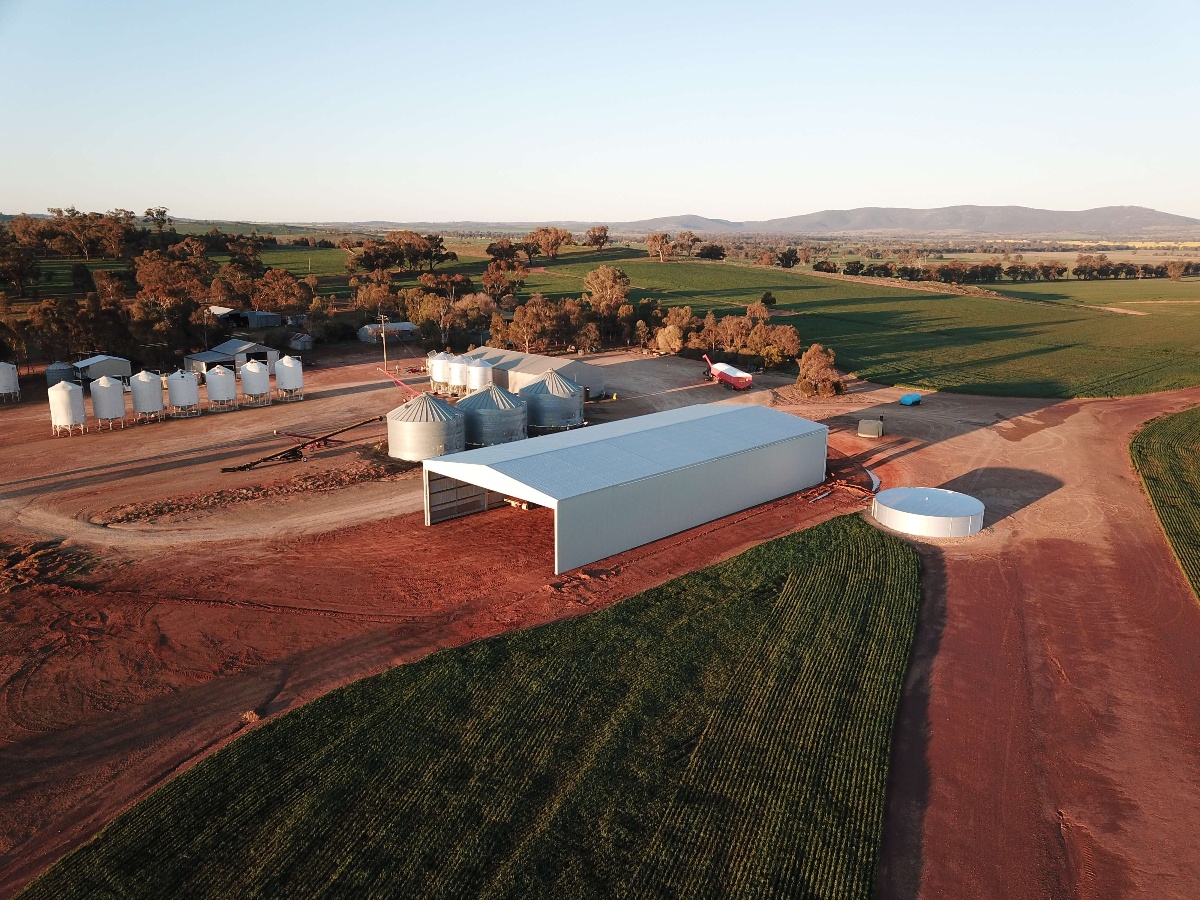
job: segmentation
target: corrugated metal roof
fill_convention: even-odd
[[[85,368],[91,365],[110,360],[117,360],[123,362],[128,362],[125,359],[109,355],[101,354],[84,359],[74,364],[74,368]]]
[[[521,388],[519,392],[522,396],[532,394],[550,394],[562,397],[570,397],[577,396],[583,393],[583,388],[575,382],[562,376],[556,371],[552,369],[546,371],[538,381]]]
[[[564,357],[555,357],[485,347],[463,354],[467,359],[482,359],[496,368],[512,372],[539,375],[549,370],[567,369],[578,366],[589,366],[589,364],[576,359]]]
[[[761,406],[717,404],[687,407],[605,424],[463,452],[424,461],[428,470],[484,486],[515,481],[554,501],[668,472],[813,433],[827,432],[826,426]]]
[[[387,414],[387,419],[391,421],[420,422],[450,421],[456,418],[462,418],[464,414],[443,401],[427,393],[423,393]]]
[[[516,395],[511,393],[496,385],[492,384],[462,398],[455,406],[459,409],[515,409],[524,405],[522,400]]]
[[[218,352],[226,354],[234,354],[254,352],[262,353],[270,351],[272,348],[253,342],[249,342],[242,340],[232,339],[212,348],[212,352]]]

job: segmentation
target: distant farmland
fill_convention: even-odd
[[[460,647],[334,692],[253,732],[156,792],[28,888],[26,898],[240,896],[457,897],[470,896],[870,896],[877,862],[892,729],[915,629],[919,593],[917,556],[908,546],[851,515],[767,544],[591,615]]]
[[[636,251],[616,250],[611,263],[625,270],[635,285],[669,305],[691,305],[696,314],[739,312],[769,289],[777,298],[778,321],[797,326],[803,343],[820,341],[836,348],[839,366],[872,381],[987,395],[1052,397],[1128,395],[1200,385],[1200,303],[1130,306],[1150,313],[1144,316],[1124,315],[1062,303],[1022,302],[938,294],[884,285],[823,279],[797,271],[678,260],[663,264],[644,258],[620,258]],[[545,290],[554,288],[578,294],[583,283],[557,273],[581,277],[606,254],[590,254],[582,265],[566,256],[530,285]],[[1102,295],[1103,306],[1133,300],[1140,289],[1150,299],[1174,293],[1168,281],[1154,280],[1103,286],[1111,291],[1125,290],[1121,299]],[[1090,288],[1091,283],[1068,282],[1041,286],[1062,293]],[[1188,279],[1177,291],[1200,293],[1200,283]]]
[[[1131,456],[1151,499],[1163,528],[1178,560],[1196,595],[1200,600],[1200,407],[1152,422],[1134,437],[1130,447]]]

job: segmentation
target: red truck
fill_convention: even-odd
[[[750,388],[752,384],[752,376],[734,367],[724,363],[712,363],[707,356],[702,356],[709,365],[709,369],[705,377],[721,383],[734,390],[741,391]]]

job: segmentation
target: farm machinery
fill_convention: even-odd
[[[748,390],[752,385],[753,380],[752,375],[725,363],[712,363],[706,353],[703,358],[708,364],[708,368],[704,373],[705,380],[712,380],[722,384],[729,389],[740,391]]]

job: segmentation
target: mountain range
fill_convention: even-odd
[[[1139,206],[1110,206],[1078,211],[1059,211],[1016,206],[959,205],[929,209],[866,207],[844,210],[827,210],[795,216],[752,221],[735,221],[689,214],[621,222],[575,221],[504,222],[498,221],[406,222],[372,221],[368,222],[305,223],[376,229],[407,227],[423,230],[465,231],[525,231],[544,224],[580,232],[595,224],[607,224],[615,234],[644,234],[648,232],[689,230],[702,234],[845,235],[960,235],[1046,237],[1180,237],[1200,233],[1200,219],[1171,214]]]

